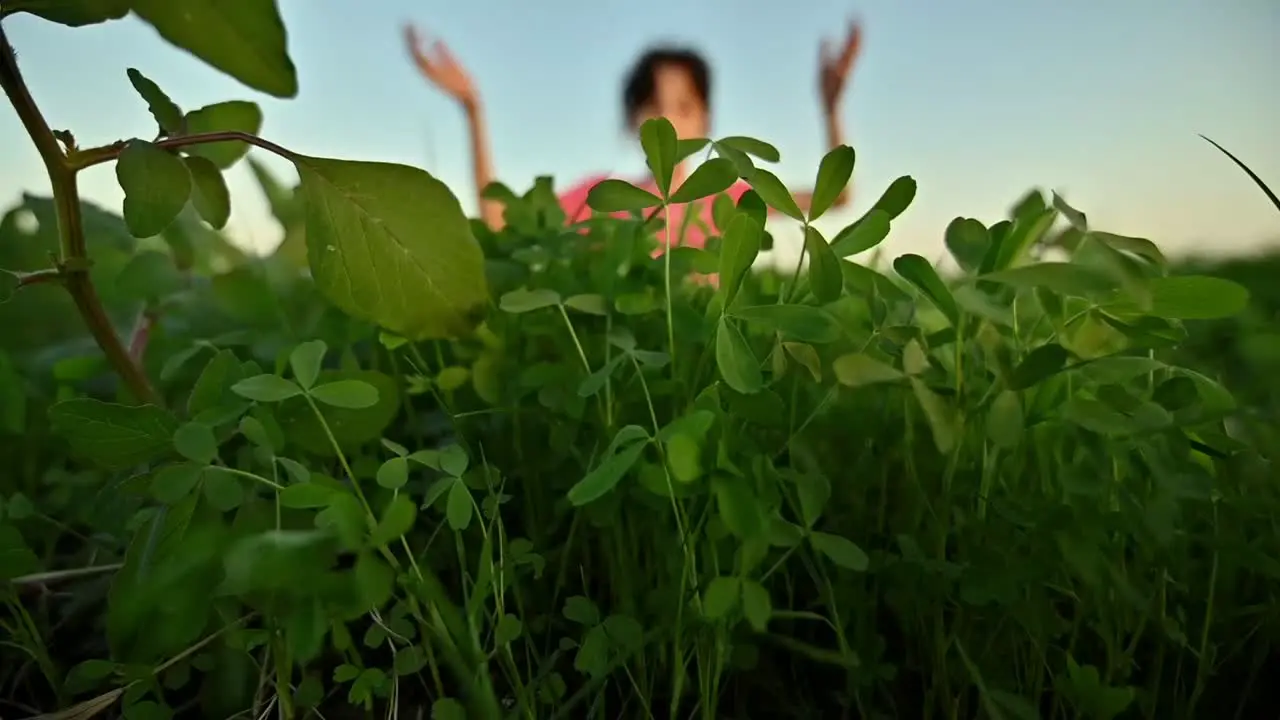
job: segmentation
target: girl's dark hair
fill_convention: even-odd
[[[693,80],[694,86],[704,105],[709,107],[711,77],[709,67],[705,59],[694,50],[674,47],[656,47],[645,52],[632,67],[626,78],[623,95],[624,118],[629,125],[642,107],[654,97],[657,72],[661,66],[677,66],[687,71]]]

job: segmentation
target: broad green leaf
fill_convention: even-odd
[[[408,482],[409,472],[408,460],[403,457],[395,457],[383,462],[377,471],[375,478],[378,485],[384,488],[395,490],[405,486]]]
[[[523,633],[523,624],[521,620],[514,615],[508,613],[501,616],[494,629],[494,641],[497,646],[505,646],[517,640]]]
[[[670,194],[670,186],[677,160],[676,157],[679,150],[676,132],[670,121],[662,117],[647,119],[639,129],[640,142],[645,154],[647,164],[662,196],[667,198]]]
[[[1071,206],[1060,196],[1055,191],[1052,195],[1052,200],[1053,208],[1063,215],[1076,230],[1083,233],[1088,231],[1087,218],[1085,214]]]
[[[450,527],[457,532],[465,530],[471,522],[473,511],[473,503],[470,491],[464,482],[459,479],[454,482],[449,490],[446,505],[446,519]]]
[[[609,454],[608,457],[569,490],[567,497],[571,504],[575,506],[585,505],[601,497],[611,491],[639,459],[647,443],[643,441],[632,441],[629,445]],[[619,436],[627,429],[619,430]]]
[[[813,531],[810,536],[810,542],[815,548],[839,567],[858,572],[865,572],[869,565],[869,558],[863,550],[850,540],[842,536],[821,532]]]
[[[818,353],[812,346],[804,343],[790,342],[783,342],[782,346],[787,353],[809,371],[815,382],[821,382],[822,378],[821,363]]]
[[[199,375],[188,397],[187,406],[187,416],[195,417],[208,410],[212,410],[229,400],[235,401],[229,387],[241,379],[241,364],[232,350],[220,350],[211,358]]]
[[[399,164],[349,161],[295,156],[307,209],[306,236],[309,264],[317,286],[330,301],[349,314],[378,325],[412,341],[449,338],[470,332],[481,320],[490,301],[482,253],[460,204],[447,186],[422,170]]]
[[[837,257],[846,258],[872,249],[885,240],[890,230],[890,215],[883,210],[873,209],[861,218],[840,231],[831,243],[832,250]]]
[[[1005,390],[997,395],[988,410],[986,429],[988,438],[999,448],[1014,448],[1021,440],[1024,433],[1025,419],[1018,393],[1012,390]]]
[[[1036,214],[1019,217],[1013,224],[997,246],[993,245],[997,253],[991,270],[1000,270],[1017,266],[1030,248],[1036,245],[1056,220],[1058,213],[1053,209],[1046,209]]]
[[[738,328],[728,318],[722,317],[718,323],[716,338],[715,357],[720,374],[729,387],[740,393],[749,394],[759,391],[764,384],[758,361],[746,339]]]
[[[712,579],[708,584],[703,596],[703,614],[710,619],[719,619],[725,617],[738,606],[741,595],[741,579],[734,577],[719,576]]]
[[[1144,310],[1131,301],[1114,301],[1103,306],[1106,311],[1117,313],[1140,313],[1162,318],[1181,320],[1210,320],[1231,317],[1240,313],[1248,307],[1250,293],[1245,287],[1224,278],[1196,275],[1175,275],[1150,279],[1148,286],[1150,297],[1150,306]]]
[[[586,597],[577,595],[566,598],[562,611],[563,617],[575,623],[587,627],[593,626],[600,623],[600,611],[593,601]]]
[[[601,316],[606,316],[608,312],[606,301],[601,295],[595,294],[578,294],[565,299],[564,304],[567,307],[584,313]]]
[[[202,486],[204,497],[215,509],[224,512],[228,512],[237,508],[244,502],[245,490],[240,478],[218,467],[206,467],[202,473]]]
[[[957,217],[948,224],[945,233],[945,243],[951,255],[961,268],[969,272],[976,272],[981,266],[983,260],[990,248],[991,238],[988,230],[980,221],[970,218]]]
[[[222,229],[226,225],[231,211],[229,191],[222,173],[213,162],[203,157],[194,155],[183,158],[193,184],[191,196],[192,203],[200,217],[216,229]]]
[[[236,394],[247,399],[259,402],[279,402],[301,394],[303,390],[295,383],[272,374],[260,374],[237,382],[231,389]]]
[[[899,381],[907,376],[902,371],[864,354],[852,353],[841,356],[834,361],[832,368],[838,382],[849,387],[859,387],[878,383]]]
[[[180,108],[151,80],[134,68],[127,68],[127,75],[136,92],[148,103],[148,108],[159,127],[164,133],[170,136],[178,135],[183,133],[183,114]],[[122,5],[127,5],[127,0],[120,0]]]
[[[254,89],[279,98],[291,98],[297,94],[298,86],[295,68],[288,54],[286,31],[275,0],[184,0],[180,3],[169,0],[131,0],[130,5],[135,14],[153,26],[164,39]]]
[[[196,134],[235,131],[255,136],[260,132],[263,120],[262,111],[257,104],[247,101],[225,101],[206,106],[187,113],[185,120],[187,134]],[[225,170],[233,165],[248,152],[250,146],[243,141],[233,140],[207,143],[189,146],[184,150],[189,154],[206,158],[219,168]],[[233,0],[233,2],[243,2],[248,0]],[[208,0],[195,0],[202,3]]]
[[[29,547],[22,536],[18,528],[8,523],[0,524],[0,582],[4,582],[7,586],[9,580],[29,574],[41,571],[41,563],[39,558]]]
[[[700,164],[670,197],[670,202],[674,204],[686,203],[715,195],[729,189],[738,179],[736,168],[732,162],[724,158],[712,158]]]
[[[436,700],[432,703],[431,714],[431,720],[467,720],[467,715],[465,707],[459,700],[448,697],[443,697]]]
[[[712,216],[715,227],[722,233],[727,229],[733,217],[737,212],[737,207],[731,197],[726,193],[719,193],[714,199],[712,205]]]
[[[315,383],[320,373],[324,357],[327,352],[327,345],[321,340],[313,340],[301,343],[294,348],[290,355],[290,367],[297,382],[303,389],[310,389]]]
[[[189,463],[183,463],[164,466],[153,476],[150,488],[152,496],[158,501],[167,505],[175,505],[189,495],[199,483],[203,470],[203,466]]]
[[[748,541],[758,538],[763,531],[764,519],[761,506],[746,479],[722,474],[713,477],[711,485],[720,519],[728,530],[740,539]]]
[[[396,583],[396,573],[389,565],[374,553],[363,549],[357,556],[353,574],[363,608],[376,610],[382,607],[391,599]],[[352,496],[344,494],[342,497],[350,498]]]
[[[840,297],[843,291],[843,276],[839,261],[831,247],[817,229],[811,226],[806,226],[804,240],[809,259],[808,276],[810,288],[815,298],[822,304],[834,302]]]
[[[803,222],[806,218],[790,192],[778,177],[766,169],[757,169],[747,180],[755,191],[767,205],[796,220]]]
[[[211,464],[217,456],[218,444],[211,428],[201,423],[190,422],[183,425],[176,430],[173,437],[174,446],[179,454],[193,462],[205,465]]]
[[[754,138],[742,136],[729,136],[716,141],[716,145],[727,147],[771,163],[780,162],[780,153],[775,147],[768,143]]]
[[[1062,346],[1055,343],[1049,343],[1035,348],[1018,364],[1009,380],[1009,387],[1014,390],[1023,390],[1034,386],[1062,370],[1069,358],[1069,354]]]
[[[299,482],[287,486],[277,494],[282,507],[302,509],[321,508],[328,506],[334,493],[339,491],[323,484],[310,482]]]
[[[930,366],[928,355],[918,341],[913,338],[906,343],[902,355],[904,373],[911,376],[919,375],[927,371]]]
[[[399,539],[407,533],[413,527],[417,513],[417,506],[404,494],[397,494],[386,507],[377,525],[369,536],[369,545],[375,548],[382,547]]]
[[[912,176],[901,176],[890,183],[882,195],[873,206],[869,214],[878,210],[885,212],[890,221],[901,215],[912,203],[917,192],[917,184]]]
[[[737,211],[748,215],[763,229],[767,224],[769,207],[755,190],[751,189],[742,193],[735,207]]]
[[[742,583],[742,606],[744,614],[748,621],[756,632],[765,632],[773,613],[772,603],[768,590],[758,582],[746,578]]]
[[[420,672],[427,665],[427,659],[419,646],[411,645],[398,649],[395,653],[393,667],[395,675],[400,677],[413,676]]]
[[[706,138],[689,138],[678,140],[677,145],[676,162],[678,163],[690,157],[708,146],[711,141]]]
[[[662,205],[661,198],[624,180],[610,178],[602,181],[591,188],[587,196],[587,204],[592,210],[605,213],[639,211]]]
[[[468,468],[470,458],[462,446],[457,444],[450,444],[439,451],[439,459],[440,469],[444,472],[455,477],[462,477]]]
[[[135,139],[128,142],[116,162],[116,177],[124,193],[123,214],[130,233],[139,238],[153,237],[160,234],[174,219],[186,204],[191,192],[191,178],[186,166],[179,157],[146,141]]]
[[[544,308],[558,305],[561,301],[560,295],[553,290],[545,289],[536,289],[532,290],[521,288],[505,293],[500,299],[499,308],[505,312],[516,314],[525,313]]]
[[[615,355],[610,361],[583,380],[578,389],[578,395],[585,398],[593,396],[603,389],[614,372],[624,361],[628,357],[624,355]]]
[[[757,170],[751,158],[748,154],[738,149],[716,142],[713,146],[716,153],[719,157],[726,159],[733,163],[740,178],[748,178]]]
[[[1114,289],[1116,282],[1104,273],[1076,263],[1056,262],[1042,262],[989,273],[977,276],[976,280],[998,283],[1021,289],[1042,288],[1067,296],[1086,297]]]
[[[374,386],[361,380],[338,380],[313,387],[308,394],[314,399],[325,404],[340,408],[355,410],[370,408],[378,404],[379,400],[379,390]]]
[[[808,216],[810,222],[816,220],[831,207],[848,184],[855,166],[856,154],[852,146],[840,145],[830,150],[821,160],[814,186]]]
[[[943,314],[956,327],[959,322],[959,308],[950,290],[942,281],[933,267],[925,258],[914,254],[906,254],[894,260],[894,268],[897,273],[921,291]]]
[[[720,291],[724,297],[723,307],[727,308],[731,306],[746,275],[759,255],[762,228],[760,224],[746,213],[737,213],[733,217],[724,233],[721,243],[719,265]]]
[[[172,437],[179,423],[169,411],[151,405],[129,406],[102,402],[91,398],[74,398],[53,404],[49,410],[49,419],[53,431],[67,440],[74,454],[110,470],[124,470],[145,462],[153,461],[169,453],[172,447]]]
[[[80,27],[123,18],[129,11],[129,0],[6,0],[2,8],[3,16],[23,12],[27,12],[49,21],[71,27]]]
[[[840,338],[841,328],[835,316],[821,308],[806,305],[786,304],[772,304],[738,308],[731,312],[732,316],[782,334],[786,337],[808,343],[817,343],[822,344],[834,342]]]
[[[453,366],[442,368],[435,378],[436,387],[446,392],[451,392],[460,388],[470,379],[471,375],[470,371],[467,367]]]
[[[1145,259],[1160,268],[1167,266],[1168,262],[1166,258],[1156,245],[1148,239],[1119,235],[1105,232],[1091,231],[1088,236],[1113,248],[1136,255]]]
[[[696,440],[692,435],[685,433],[674,433],[665,443],[667,461],[673,476],[678,482],[689,483],[698,479],[702,475],[701,458],[701,448]]]
[[[953,449],[959,440],[960,428],[960,420],[954,409],[941,397],[934,392],[921,380],[911,376],[909,381],[917,401],[924,413],[936,446],[940,454],[946,455]]]

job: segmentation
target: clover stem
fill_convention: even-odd
[[[666,246],[663,253],[667,324],[669,347],[673,378],[677,375],[676,363],[673,304],[672,299],[672,280],[671,253],[673,249],[671,242],[671,230],[669,226],[666,230]],[[669,218],[669,205],[664,196],[662,207],[664,218]]]
[[[630,357],[641,384],[642,391],[645,397],[654,431],[653,441],[662,458],[662,465],[665,475],[675,520],[681,540],[681,547],[685,554],[686,566],[696,588],[698,584],[695,569],[693,563],[693,554],[689,544],[690,535],[686,526],[686,519],[683,515],[676,496],[669,465],[667,461],[665,449],[658,440],[661,430],[652,396],[643,373],[643,369],[633,354]]]
[[[139,363],[135,362],[119,336],[105,310],[88,273],[88,260],[75,170],[63,153],[57,138],[45,120],[26,86],[16,62],[16,56],[4,32],[0,26],[0,83],[42,159],[50,181],[57,218],[61,256],[58,271],[81,316],[97,344],[137,401],[146,404],[163,405],[162,399],[153,387]]]
[[[563,304],[557,304],[557,306],[578,352],[584,368],[588,375],[592,374],[592,369],[587,358],[583,347],[571,321]]]
[[[793,300],[795,291],[798,284],[800,272],[807,252],[807,248],[808,222],[803,225],[801,251],[794,269],[790,283],[785,289],[785,296],[780,291],[780,302],[785,297],[786,301]]]
[[[225,466],[219,465],[214,467],[223,472],[248,479],[272,488],[277,491],[284,490],[283,486],[269,479],[251,472],[241,470]]]

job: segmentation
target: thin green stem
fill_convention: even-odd
[[[779,295],[779,300],[780,304],[784,304],[793,300],[796,287],[798,283],[801,269],[807,253],[807,235],[809,226],[807,222],[803,224],[801,251],[793,271],[792,277],[789,283]]]
[[[276,491],[284,490],[283,486],[267,478],[261,476],[254,473],[224,466],[216,466],[218,470],[233,475],[246,478],[269,487]]]
[[[588,375],[592,374],[592,369],[587,358],[586,354],[565,307],[562,303],[557,306],[576,348],[584,368]]]

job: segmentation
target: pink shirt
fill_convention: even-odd
[[[599,175],[582,182],[560,195],[560,202],[570,224],[590,219],[592,211],[587,205],[587,195],[592,188],[610,176]],[[678,234],[683,225],[689,204],[670,206],[666,226],[658,234],[659,247],[654,252],[654,257],[661,255],[665,246],[669,244],[667,236],[670,229],[675,229]],[[706,235],[699,225],[692,218],[684,230],[683,241],[677,244],[701,248],[705,245]],[[713,196],[692,203],[699,212],[700,218],[707,228],[723,232],[723,228],[719,228],[715,225],[712,214]],[[735,204],[751,186],[740,179],[725,192]],[[650,178],[647,182],[634,184],[654,194],[658,194],[656,183]],[[615,212],[612,216],[622,218],[630,217],[627,212]]]

